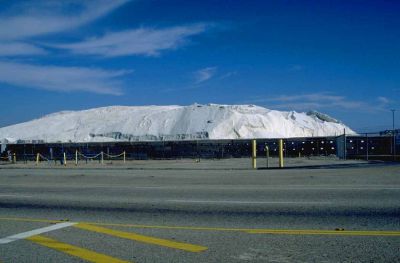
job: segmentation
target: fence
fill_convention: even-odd
[[[39,161],[55,162],[76,161],[82,161],[86,162],[108,160],[163,160],[189,158],[196,159],[250,158],[252,154],[251,140],[198,140],[194,141],[160,141],[138,142],[82,143],[51,143],[29,144],[8,144],[0,160],[24,162],[37,161],[39,153]],[[302,138],[292,138],[284,139],[283,146],[283,153],[285,157],[326,156],[334,155],[344,159],[389,160],[400,160],[400,156],[394,153],[400,153],[399,139],[393,141],[393,136],[385,136],[373,134],[365,134],[354,136],[322,137]],[[279,150],[278,139],[257,139],[256,152],[257,156],[266,156],[268,150],[271,157],[278,156]]]
[[[13,144],[8,144],[6,150],[17,154],[19,160],[35,161],[36,155],[39,153],[46,158],[51,160],[63,158],[63,153],[67,154],[67,159],[74,159],[76,151],[88,157],[92,157],[102,152],[106,155],[118,155],[125,152],[127,160],[166,159],[197,158],[209,158],[214,159],[251,157],[251,140],[199,140],[197,141],[169,141],[147,142],[130,142],[94,143],[69,143]],[[285,156],[290,157],[316,155],[336,155],[336,150],[334,137],[330,138],[294,138],[284,140],[284,148]],[[265,155],[265,147],[268,146],[271,156],[278,156],[278,139],[257,139],[257,155]],[[6,151],[2,154],[7,155]]]
[[[391,134],[367,133],[363,134],[359,134],[358,136],[346,136],[346,140],[343,140],[343,136],[339,136],[337,139],[338,151],[338,155],[340,158],[351,159],[377,160],[390,161],[400,161],[400,140],[398,132],[395,136]]]
[[[100,162],[99,163],[103,164],[105,159],[108,160],[117,160],[122,159],[125,164],[126,160],[126,153],[124,152],[120,154],[114,155],[107,154],[103,152],[101,152],[97,154],[92,154],[86,155],[76,150],[74,156],[71,156],[71,155],[64,152],[60,155],[56,156],[51,159],[48,159],[52,157],[45,156],[40,153],[38,153],[37,152],[35,161],[37,165],[38,164],[42,161],[46,161],[50,163],[54,162],[56,165],[57,161],[59,161],[61,165],[66,165],[67,161],[71,161],[71,159],[76,166],[79,162],[84,161],[88,164],[88,161],[94,161],[98,160]]]

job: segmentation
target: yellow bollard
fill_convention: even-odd
[[[77,167],[78,163],[78,150],[76,150],[75,155],[75,164]]]
[[[257,168],[256,161],[256,141],[254,138],[252,141],[252,168],[255,169]]]
[[[13,153],[13,163],[16,163],[17,159],[16,161],[16,153]]]
[[[64,159],[64,166],[68,165],[67,164],[66,152],[65,154],[65,152],[63,153]]]
[[[124,150],[123,155],[123,162],[126,163],[126,153]]]
[[[40,154],[38,153],[37,152],[36,161],[36,165],[40,164],[39,163]]]
[[[279,168],[283,168],[284,167],[283,154],[283,139],[279,139]]]
[[[104,154],[102,150],[101,155],[101,164],[104,164]]]
[[[266,167],[269,168],[269,149],[268,144],[266,147],[265,145],[266,157]]]

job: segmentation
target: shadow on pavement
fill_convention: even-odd
[[[299,165],[289,166],[281,168],[277,167],[260,167],[256,169],[263,170],[278,170],[297,169],[336,169],[357,168],[364,168],[370,166],[375,166],[373,167],[382,166],[393,166],[400,165],[400,163],[398,162],[394,162],[374,161],[368,161],[370,162],[362,163],[346,163],[334,164],[312,165]]]

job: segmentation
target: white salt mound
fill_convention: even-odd
[[[178,140],[201,139],[235,139],[258,138],[277,138],[300,137],[333,136],[343,134],[344,128],[348,134],[355,134],[351,129],[332,117],[315,111],[305,113],[278,111],[252,105],[223,105],[211,104],[205,105],[195,104],[188,106],[119,106],[103,107],[80,111],[65,111],[51,114],[38,119],[6,127],[0,128],[0,141],[7,142],[41,140],[48,142],[93,142],[116,141]]]

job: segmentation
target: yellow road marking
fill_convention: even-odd
[[[28,240],[46,247],[68,254],[85,260],[90,262],[103,263],[127,263],[129,262],[115,258],[99,253],[89,250],[71,245],[64,243],[58,241],[44,236],[37,235],[27,238]]]
[[[56,223],[65,222],[67,221],[59,220],[52,220],[42,219],[26,218],[22,218],[4,217],[0,217],[0,220],[7,221],[14,221],[29,222],[33,222],[50,223]]]
[[[207,247],[196,245],[185,243],[172,241],[164,239],[156,238],[138,234],[130,232],[126,232],[115,230],[87,224],[80,223],[73,226],[75,227],[86,230],[95,232],[109,235],[114,236],[121,238],[137,241],[145,243],[157,245],[171,248],[183,250],[191,252],[201,252],[208,249]]]
[[[250,230],[246,231],[247,233],[254,234],[263,234],[298,235],[337,235],[358,236],[400,236],[400,231],[348,231],[342,230],[344,231],[328,230],[285,230],[263,229],[253,229],[255,230]]]
[[[318,230],[301,230],[279,229],[260,229],[238,228],[226,228],[204,227],[176,226],[166,226],[148,225],[126,224],[100,223],[89,223],[93,225],[110,226],[130,227],[135,228],[165,229],[180,230],[212,231],[240,232],[244,232],[252,234],[288,234],[297,235],[301,234],[306,235],[306,234],[323,235],[346,235],[379,236],[400,236],[400,231],[354,231]]]
[[[152,225],[130,224],[108,223],[86,222],[79,222],[81,223],[94,225],[105,226],[112,226],[125,227],[138,228],[159,229],[181,230],[185,230],[216,231],[220,231],[239,232],[245,232],[253,229],[243,228],[229,228],[207,227],[203,227],[181,226],[168,226]]]
[[[122,227],[141,228],[156,229],[179,230],[207,231],[215,231],[238,232],[243,232],[253,234],[272,234],[311,235],[343,235],[366,236],[400,236],[400,231],[381,231],[377,230],[373,231],[369,231],[357,230],[353,231],[317,230],[276,229],[262,229],[240,228],[229,228],[207,227],[178,226],[169,226],[151,225],[129,224],[108,223],[88,222],[80,222],[79,224],[89,225],[96,226],[113,226]],[[0,220],[9,221],[37,222],[51,223],[55,223],[66,222],[61,220],[34,219],[24,218],[10,218],[0,217]]]

